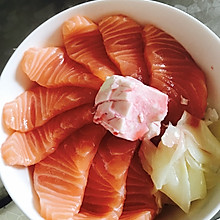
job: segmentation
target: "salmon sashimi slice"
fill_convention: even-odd
[[[85,105],[81,106],[62,113],[53,118],[45,124],[31,131],[23,133],[17,131],[10,135],[2,145],[1,149],[1,153],[4,160],[7,165],[18,165],[29,166],[37,163],[55,151],[59,144],[68,136],[77,129],[87,124],[92,122],[93,118],[93,107],[90,103]]]
[[[55,116],[63,112],[87,103],[93,103],[96,95],[97,91],[89,88],[69,87],[51,88],[47,88],[39,86],[26,91],[20,95],[14,100],[12,102],[6,103],[3,109],[3,117],[5,125],[9,128],[18,131],[25,132],[29,131],[46,123],[50,119]]]
[[[144,46],[142,36],[142,27],[131,18],[123,15],[111,15],[113,16],[108,16],[104,18],[98,23],[100,32],[101,32],[107,53],[111,59],[120,70],[122,75],[127,76],[131,76],[141,81],[146,84],[148,83],[148,74],[146,65],[144,57]]]
[[[59,219],[72,219],[75,214],[79,212],[80,207],[82,203],[84,193],[87,182],[88,172],[101,140],[107,131],[101,126],[93,124],[89,124],[80,129],[75,132],[62,142],[54,153],[49,155],[49,156],[35,165],[33,177],[34,181],[34,188],[39,196],[40,208],[40,213],[42,217],[48,220]]]
[[[182,115],[183,111],[187,111],[196,117],[201,118],[204,116],[207,103],[207,91],[205,75],[182,45],[174,38],[165,32],[152,25],[146,25],[143,32],[143,37],[145,44],[145,57],[150,75],[150,86],[155,87],[169,96],[168,110],[168,114],[165,119],[165,123],[171,122],[175,125]]]
[[[158,206],[157,205],[155,197],[153,193],[154,186],[150,176],[146,173],[142,167],[140,159],[138,155],[138,152],[136,151],[133,158],[132,158],[130,166],[128,170],[128,174],[126,182],[126,198],[124,203],[123,212],[121,216],[120,215],[120,219],[130,219],[134,220],[136,219],[141,220],[141,219],[145,220],[149,220],[154,219],[159,210]]]
[[[126,191],[125,187],[126,183],[127,174],[131,159],[139,141],[132,142],[114,136],[108,133],[103,139],[99,147],[90,169],[88,180],[82,205],[80,212],[73,219],[86,219],[84,218],[93,219],[118,219],[122,212]]]
[[[70,59],[66,53],[65,49],[61,47],[49,47],[45,48],[31,48],[27,50],[24,54],[21,64],[22,69],[32,81],[34,81],[43,86],[48,87],[73,86],[85,87],[89,87],[98,90],[101,85],[103,81],[89,72],[86,68]]]
[[[110,76],[115,74],[119,74],[119,70],[116,67],[111,61],[106,53],[102,38],[97,25],[89,19],[83,16],[78,15],[71,18],[64,23],[62,30],[65,48],[70,58],[82,64],[96,76],[103,80],[105,80],[107,76]]]
[[[153,219],[151,215],[151,211],[143,210],[134,211],[136,210],[132,211],[130,211],[123,214],[119,219],[122,220],[131,220],[129,219],[134,220],[151,220]]]

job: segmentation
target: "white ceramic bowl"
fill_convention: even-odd
[[[220,112],[220,60],[220,39],[204,25],[194,18],[183,12],[174,8],[157,2],[140,0],[104,0],[100,1],[95,1],[79,5],[69,9],[53,17],[40,26],[28,36],[16,50],[8,62],[2,74],[0,82],[0,115],[2,115],[2,108],[5,102],[11,101],[18,95],[30,86],[30,81],[20,72],[19,63],[25,50],[33,46],[57,46],[62,44],[61,31],[61,26],[63,22],[72,16],[78,14],[85,15],[94,20],[96,20],[107,14],[125,14],[131,17],[141,24],[151,23],[163,29],[176,38],[189,52],[206,74],[208,86],[209,100],[209,104]],[[20,169],[11,167],[5,165],[0,156],[0,166],[1,178],[8,192],[13,200],[30,219],[37,220],[42,219],[38,213],[34,205],[32,187],[28,169]],[[205,199],[194,203],[188,216],[178,209],[165,211],[162,219],[195,220],[209,220],[220,208],[220,184],[210,191]],[[7,135],[4,130],[0,120],[0,145],[6,139]]]

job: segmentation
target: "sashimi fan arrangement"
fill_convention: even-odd
[[[208,91],[205,74],[184,47],[170,34],[150,23],[140,24],[133,18],[125,14],[112,14],[103,17],[98,21],[82,15],[76,15],[65,21],[61,28],[63,46],[31,47],[23,54],[20,64],[22,71],[34,84],[15,99],[5,104],[3,110],[3,121],[5,129],[9,130],[9,135],[1,147],[1,155],[6,165],[17,167],[29,167],[32,171],[33,190],[36,194],[39,214],[46,219],[154,219],[168,206],[178,206],[183,212],[189,213],[192,201],[205,198],[207,191],[216,185],[219,178],[220,162],[220,141],[215,131],[219,121],[210,122],[211,126],[204,120],[206,116]]]

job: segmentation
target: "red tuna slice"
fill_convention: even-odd
[[[108,220],[118,219],[122,212],[126,191],[125,187],[126,183],[127,173],[130,162],[134,152],[137,146],[138,142],[133,142],[118,138],[108,133],[101,142],[100,146],[91,166],[88,179],[88,183],[86,187],[85,194],[80,212],[80,213],[73,217],[76,219],[110,219]]]
[[[21,64],[22,69],[32,81],[34,81],[43,86],[48,87],[74,86],[85,87],[89,87],[98,90],[101,85],[103,81],[89,72],[86,68],[70,59],[66,53],[65,49],[60,47],[49,47],[45,48],[31,48],[27,50],[24,54]]]
[[[139,220],[149,220],[154,219],[159,210],[154,197],[153,192],[154,185],[150,177],[143,169],[137,152],[136,151],[133,158],[132,158],[130,166],[128,170],[128,174],[126,184],[126,197],[124,205],[123,212],[120,218],[121,220],[130,219],[134,220],[138,219]]]
[[[145,57],[150,75],[150,86],[155,87],[169,96],[168,110],[168,114],[165,120],[166,124],[170,121],[175,125],[180,118],[184,110],[201,119],[204,115],[207,104],[207,90],[205,76],[201,69],[199,68],[190,55],[181,44],[176,41],[172,36],[152,25],[146,25],[143,32],[143,36],[145,43]]]
[[[4,122],[8,128],[9,128],[23,132],[26,132],[42,125],[46,123],[50,119],[55,116],[63,112],[87,103],[93,103],[97,91],[89,88],[69,87],[51,88],[47,88],[38,86],[34,88],[26,91],[20,95],[14,100],[12,102],[6,103],[3,109],[3,116]]]
[[[73,219],[74,214],[78,213],[82,202],[87,181],[88,173],[93,159],[97,151],[100,142],[106,131],[103,127],[94,124],[90,124],[83,127],[75,132],[66,139],[59,146],[55,152],[35,165],[34,172],[34,188],[39,196],[40,208],[40,213],[42,217],[48,220],[57,219]]]
[[[83,16],[78,15],[78,16],[73,17],[66,21],[63,25],[63,34],[64,44],[66,48],[67,52],[71,59],[75,60],[83,65],[95,75],[104,80],[105,80],[107,76],[110,76],[115,74],[119,74],[119,70],[116,67],[110,60],[105,50],[102,38],[97,25],[89,19]]]
[[[68,136],[77,129],[87,124],[92,122],[93,118],[93,108],[91,104],[87,104],[76,108],[72,109],[57,116],[53,118],[44,125],[33,130],[28,132],[22,133],[17,131],[10,135],[2,145],[1,149],[1,153],[4,160],[7,165],[18,165],[29,166],[37,163],[55,151],[59,144]]]
[[[102,35],[107,53],[111,59],[120,70],[123,76],[131,76],[141,81],[146,84],[148,83],[148,74],[146,65],[144,57],[144,45],[142,37],[142,27],[137,23],[129,17],[122,15],[114,15],[103,18],[99,23],[99,29]]]

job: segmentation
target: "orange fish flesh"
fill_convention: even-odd
[[[62,142],[54,153],[49,155],[49,156],[35,165],[33,177],[34,181],[34,188],[39,196],[40,208],[40,213],[42,217],[48,220],[59,219],[73,219],[74,214],[78,213],[82,202],[87,181],[88,173],[93,159],[97,151],[100,142],[106,131],[103,127],[93,124],[89,124],[80,129],[75,132]]]
[[[18,131],[25,132],[29,131],[46,123],[50,119],[59,114],[63,112],[87,103],[93,103],[97,91],[89,88],[70,87],[48,88],[38,86],[26,91],[10,102],[5,104],[3,110],[3,117],[5,125],[9,128]]]
[[[187,111],[196,117],[201,118],[204,116],[207,104],[207,91],[205,75],[182,45],[174,38],[162,30],[152,25],[146,25],[143,32],[143,37],[145,44],[145,57],[150,75],[150,81],[149,85],[158,89],[169,96],[168,110],[168,114],[165,119],[165,123],[172,122],[170,123],[176,124],[181,117],[185,109]]]
[[[119,74],[120,73],[116,66],[112,63],[107,54],[104,47],[102,37],[96,24],[88,18],[79,15],[71,18],[65,22],[64,22],[62,30],[64,43],[65,47],[70,58],[83,65],[95,75],[104,81],[107,76],[111,76],[115,74]]]
[[[87,104],[82,106],[81,106],[62,113],[52,119],[45,124],[35,129],[28,132],[22,133],[17,131],[10,135],[2,145],[1,149],[1,153],[5,163],[8,165],[16,165],[29,166],[37,163],[55,151],[60,143],[68,136],[73,132],[84,125],[92,122],[93,118],[93,108],[91,104]]]
[[[88,179],[88,183],[86,187],[85,193],[80,213],[75,216],[74,219],[86,219],[84,218],[93,219],[107,219],[111,220],[118,219],[122,212],[126,191],[126,181],[128,169],[131,159],[136,148],[138,143],[137,141],[133,142],[118,138],[109,133],[103,138],[103,139],[98,149],[98,151],[92,163],[90,170]]]
[[[153,194],[154,185],[150,177],[144,170],[142,167],[137,151],[136,151],[133,158],[132,157],[131,163],[128,170],[128,176],[126,182],[126,198],[125,200],[122,214],[119,219],[122,220],[129,219],[129,218],[133,220],[151,220],[155,217],[159,210],[155,197]]]
[[[34,81],[43,86],[48,87],[72,86],[87,87],[99,90],[97,89],[102,85],[103,81],[89,72],[86,68],[70,59],[66,53],[65,49],[60,47],[48,47],[46,48],[31,48],[27,50],[24,54],[21,64],[22,69],[32,81]]]
[[[107,53],[111,59],[120,70],[122,75],[127,76],[131,76],[141,81],[146,84],[148,83],[148,73],[144,57],[144,46],[142,36],[142,27],[131,18],[123,15],[112,15],[104,18],[98,23],[100,32],[101,32]]]

